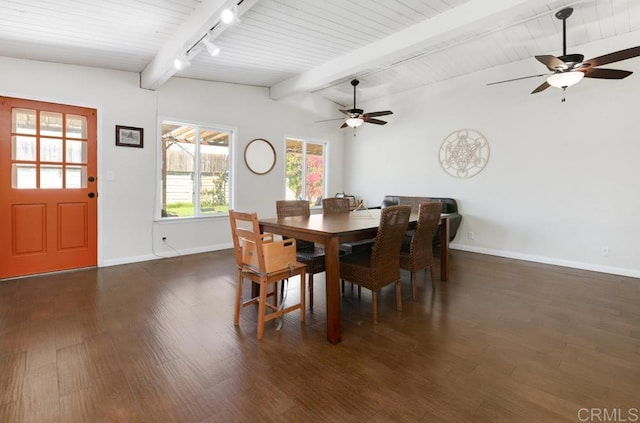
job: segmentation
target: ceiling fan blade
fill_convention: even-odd
[[[624,60],[631,58],[640,56],[640,46],[630,48],[611,53],[594,58],[584,61],[584,65],[589,65],[593,67],[607,64]]]
[[[380,125],[386,125],[387,123],[388,122],[384,121],[378,119],[372,118],[364,118],[364,122]]]
[[[534,94],[542,91],[550,87],[550,85],[549,83],[545,81],[539,86],[530,93],[533,94]]]
[[[516,78],[505,80],[489,83],[486,86],[493,85],[520,80],[538,77],[550,75],[548,74],[537,74],[539,75],[534,75]]]
[[[556,57],[551,55],[540,55],[534,57],[543,64],[550,70],[554,71],[557,70],[563,70],[569,68],[563,61]]]
[[[319,123],[333,121],[340,120],[344,120],[344,118],[333,118],[331,119],[320,120],[313,122],[315,123]]]
[[[354,88],[354,94],[353,109],[340,109],[339,111],[348,116],[348,117],[342,125],[341,128],[348,127],[347,121],[355,124],[354,128],[360,125],[361,123],[366,122],[379,125],[384,125],[388,123],[373,117],[390,115],[394,113],[390,110],[373,112],[365,114],[363,110],[356,108],[356,87],[359,83],[358,79],[351,80],[351,84]],[[360,122],[355,121],[356,118]],[[353,122],[350,120],[354,120]]]
[[[632,74],[634,72],[623,70],[614,69],[594,68],[590,68],[583,71],[586,77],[592,78],[607,79],[622,79]]]
[[[363,115],[363,118],[372,117],[377,117],[381,116],[392,115],[393,113],[394,112],[388,110],[386,111],[380,111],[376,112],[366,113]]]

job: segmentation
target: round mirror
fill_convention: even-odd
[[[249,142],[249,144],[245,147],[244,154],[244,161],[251,172],[259,175],[263,175],[271,171],[275,165],[276,159],[276,153],[274,148],[270,142],[264,139],[257,138]]]

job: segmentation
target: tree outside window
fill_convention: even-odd
[[[302,140],[290,138],[286,140],[286,167],[285,171],[286,187],[286,199],[304,199],[309,201],[311,205],[319,205],[324,194],[325,164],[324,144],[314,143]]]

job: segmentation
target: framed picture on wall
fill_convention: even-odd
[[[123,146],[132,147],[143,148],[143,128],[116,125],[116,146]]]

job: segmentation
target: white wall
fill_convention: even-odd
[[[640,185],[640,141],[637,129],[637,100],[640,89],[640,57],[609,66],[637,72],[623,81],[585,80],[567,92],[567,103],[560,103],[560,92],[554,88],[533,96],[528,94],[541,80],[533,79],[487,87],[485,83],[540,72],[540,65],[533,59],[406,92],[363,105],[366,110],[393,109],[387,126],[363,125],[354,138],[352,131],[339,131],[334,124],[313,124],[314,120],[331,117],[327,110],[335,106],[308,97],[278,102],[269,101],[267,89],[173,78],[157,92],[139,89],[139,74],[0,57],[0,95],[93,107],[99,111],[99,265],[107,265],[143,260],[174,253],[158,239],[164,235],[182,254],[230,246],[227,219],[205,219],[167,223],[154,221],[157,200],[158,116],[236,127],[238,138],[236,167],[237,209],[256,210],[262,215],[275,215],[274,200],[283,197],[283,161],[285,135],[328,140],[331,164],[328,193],[344,191],[362,196],[369,205],[379,204],[384,194],[445,196],[457,198],[464,219],[453,247],[468,250],[640,277],[640,250],[635,243],[640,230],[640,197],[636,188]],[[456,179],[441,170],[437,153],[443,138],[458,128],[474,128],[488,137],[492,154],[485,170],[471,179]],[[245,145],[256,136],[271,140],[279,155],[275,170],[260,177],[249,172],[240,158]],[[115,124],[144,127],[146,144],[143,149],[115,147]],[[639,44],[636,34],[579,48],[588,57]],[[610,247],[611,257],[600,257],[600,248]],[[475,232],[475,241],[466,238],[469,231]],[[318,109],[319,117],[309,111]]]
[[[363,105],[365,110],[392,109],[394,113],[385,127],[365,125],[359,129],[355,138],[348,133],[345,138],[345,189],[362,197],[370,206],[379,204],[385,194],[453,197],[458,200],[463,222],[452,247],[460,249],[618,274],[640,277],[640,219],[640,166],[640,136],[637,129],[640,86],[640,57],[606,67],[635,71],[634,75],[620,81],[586,79],[567,91],[566,103],[560,103],[561,91],[555,87],[534,95],[528,94],[544,80],[537,78],[491,86],[485,83],[534,74],[545,69],[533,59],[391,96]],[[458,179],[446,173],[439,164],[438,156],[441,143],[452,131],[463,128],[477,129],[488,139],[491,152],[487,167],[474,178]],[[637,35],[579,48],[586,58],[640,44]],[[601,257],[601,246],[610,248],[610,257]],[[475,240],[467,239],[470,231],[474,232]]]
[[[264,88],[177,78],[172,78],[158,90],[158,115],[162,118],[192,121],[229,126],[236,129],[237,140],[235,176],[236,201],[233,207],[239,210],[256,211],[262,216],[276,216],[275,201],[284,198],[284,170],[285,136],[293,136],[309,140],[327,141],[330,167],[328,171],[328,194],[343,190],[343,148],[342,133],[334,126],[313,123],[322,118],[307,111],[310,98],[298,98],[300,108],[296,101],[278,102],[268,99],[268,89]],[[164,221],[156,223],[154,241],[159,252],[164,248],[159,239],[166,235],[171,245],[182,251],[196,252],[208,250],[215,246],[231,246],[228,218],[193,219],[187,222]],[[243,159],[244,147],[254,138],[263,138],[272,142],[277,154],[276,167],[267,175],[255,175],[248,170]],[[326,108],[328,101],[317,105],[320,110]]]
[[[151,250],[151,236],[155,182],[155,150],[153,141],[156,137],[156,93],[139,89],[139,76],[133,73],[0,57],[0,95],[96,108],[98,112],[98,264],[112,263],[127,258],[147,257]],[[144,128],[144,148],[115,147],[115,124]],[[114,180],[107,181],[106,171],[113,173]]]
[[[328,192],[343,191],[343,160],[342,133],[333,127],[313,123],[322,117],[308,111],[313,103],[324,115],[330,105],[315,98],[300,98],[286,102],[275,102],[268,99],[268,89],[173,78],[157,91],[139,89],[139,74],[0,57],[0,95],[92,107],[98,109],[98,161],[99,265],[103,266],[151,259],[175,254],[174,250],[161,243],[160,236],[167,236],[170,245],[182,254],[224,248],[231,246],[228,219],[205,218],[167,223],[154,221],[158,200],[158,144],[159,116],[233,127],[237,129],[236,168],[236,208],[275,216],[275,200],[284,197],[284,137],[288,135],[328,141],[331,167],[328,171]],[[248,171],[242,159],[243,148],[252,138],[266,138],[272,142],[279,156],[275,169],[265,176],[255,175]],[[115,147],[115,125],[135,126],[144,128],[144,148]]]

